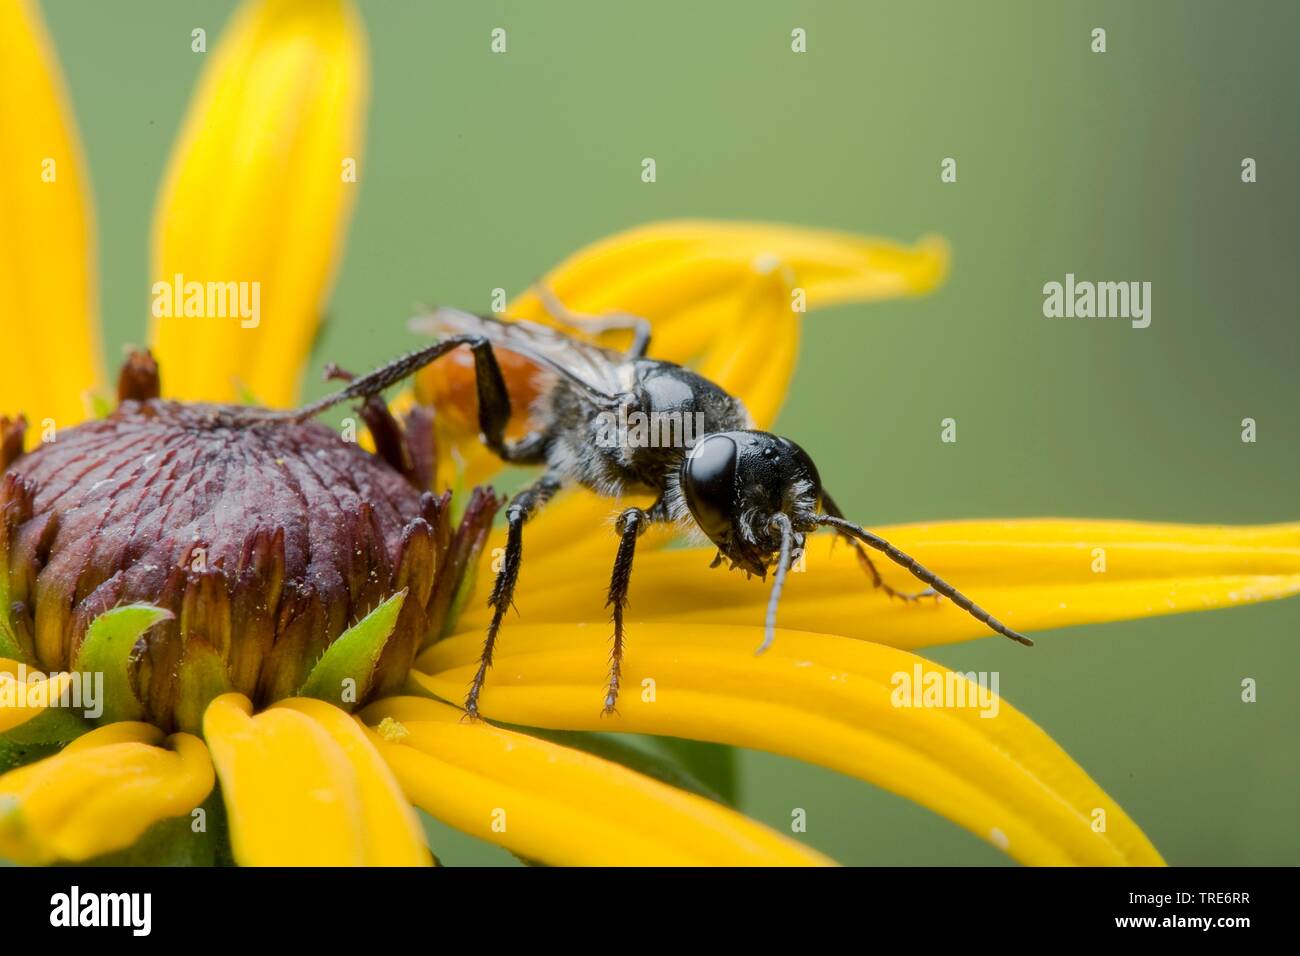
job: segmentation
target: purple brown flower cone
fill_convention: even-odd
[[[148,721],[172,730],[195,703],[177,706],[188,653],[224,661],[228,685],[261,706],[295,693],[325,649],[350,626],[397,591],[408,589],[397,624],[375,667],[371,695],[399,690],[418,651],[442,633],[456,594],[477,561],[499,502],[490,491],[475,489],[458,528],[451,526],[450,492],[437,496],[417,486],[418,478],[433,473],[426,436],[407,436],[392,419],[382,420],[382,454],[374,456],[320,423],[255,422],[234,406],[178,403],[157,398],[156,367],[142,352],[129,358],[120,385],[121,405],[108,417],[69,429],[25,455],[20,454],[22,422],[0,421],[5,470],[0,480],[0,587],[13,638],[32,663],[47,671],[70,669],[92,620],[113,607],[139,602],[163,607],[176,615],[147,631],[133,658],[132,680]],[[380,410],[371,406],[364,417],[380,425]],[[427,416],[407,424],[428,427]]]

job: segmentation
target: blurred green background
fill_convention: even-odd
[[[1280,2],[900,3],[812,2],[430,3],[362,1],[375,74],[360,199],[315,369],[330,357],[362,369],[411,344],[402,322],[417,299],[484,308],[492,286],[517,290],[583,244],[640,222],[679,216],[781,220],[912,240],[929,231],[947,236],[954,251],[951,280],[931,297],[810,314],[799,370],[777,428],[809,448],[849,513],[873,524],[956,517],[1061,515],[1199,522],[1268,522],[1299,518],[1300,427],[1297,423],[1297,182],[1300,4]],[[1300,600],[1044,634],[1032,653],[995,638],[931,652],[952,667],[1001,671],[1001,692],[1054,736],[1136,820],[1172,864],[1299,864]],[[190,52],[190,29],[207,27],[210,51],[233,3],[154,0],[118,4],[49,0],[43,5],[67,75],[96,193],[108,354],[142,339],[148,299],[147,238],[157,183],[203,56]],[[807,810],[809,842],[847,864],[1005,864],[1004,855],[931,813],[865,784],[769,755],[742,753],[743,808],[784,830],[795,806]],[[1152,281],[1153,325],[1139,332],[1120,320],[1045,320],[1040,287],[1069,271],[1082,278]],[[502,851],[440,832],[438,850],[447,863],[510,861]],[[489,30],[508,29],[508,55],[489,54]],[[958,444],[939,443],[939,421],[958,418]],[[958,159],[958,183],[940,184],[939,162]],[[657,158],[658,183],[640,182],[641,157]],[[1107,29],[1108,53],[1090,53],[1090,30]],[[1242,157],[1258,160],[1258,183],[1240,182]],[[1240,680],[1259,682],[1258,703],[1240,703]],[[1259,442],[1242,444],[1239,422],[1257,419]],[[790,52],[792,28],[807,30],[808,53]]]

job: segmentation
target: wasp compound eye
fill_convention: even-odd
[[[47,671],[71,669],[93,620],[117,606],[145,602],[172,612],[147,633],[131,658],[128,675],[144,718],[161,727],[193,730],[200,714],[190,676],[245,693],[259,707],[296,693],[311,666],[344,631],[391,595],[406,591],[403,607],[371,676],[374,694],[400,687],[414,655],[430,634],[439,632],[459,581],[472,558],[452,555],[449,497],[423,493],[396,470],[320,423],[244,422],[250,408],[170,402],[156,399],[126,401],[108,417],[64,430],[28,454],[10,457],[0,483],[0,590],[7,598],[0,619],[24,656]],[[474,540],[485,536],[497,500],[479,493],[465,510]]]
[[[682,464],[681,485],[689,509],[702,530],[719,546],[728,537],[732,524],[735,504],[737,471],[740,451],[736,442],[730,435],[719,433],[707,436],[696,444]]]

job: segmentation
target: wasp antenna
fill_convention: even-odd
[[[924,583],[997,633],[1026,646],[1033,646],[1033,641],[1003,624],[951,585],[921,565],[912,557],[878,536],[843,518],[833,515],[822,515],[815,518],[818,525],[831,528],[885,554],[890,560],[903,567]]]
[[[791,562],[792,553],[793,529],[789,519],[784,513],[776,513],[772,523],[779,524],[781,532],[781,546],[765,618],[765,637],[755,652],[756,655],[762,654],[771,646],[774,640],[777,611],[781,595]]]

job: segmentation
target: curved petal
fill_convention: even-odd
[[[761,426],[771,422],[755,410],[767,370],[726,363],[736,347],[735,336],[770,333],[797,326],[792,290],[803,289],[809,310],[850,301],[867,301],[928,292],[941,282],[947,271],[947,246],[940,238],[928,237],[913,246],[846,233],[767,223],[681,220],[656,223],[627,230],[580,250],[545,276],[544,281],[569,309],[587,313],[619,311],[642,316],[653,322],[653,354],[658,358],[710,367],[719,385],[743,399]],[[531,289],[510,303],[511,316],[545,322],[549,318]],[[777,308],[756,316],[755,304],[764,299]],[[781,352],[773,364],[793,364],[794,355]]]
[[[819,854],[720,805],[653,780],[617,764],[568,748],[480,722],[467,723],[459,709],[426,699],[409,697],[380,700],[363,712],[364,719],[380,728],[371,736],[412,801],[431,814],[472,835],[506,847],[524,857],[555,865],[804,865],[829,863]]]
[[[211,761],[202,740],[184,733],[165,738],[162,732],[149,724],[121,722],[87,733],[55,755],[0,776],[0,855],[23,863],[77,862],[129,847],[156,822],[188,814],[201,805],[212,789],[214,777]]]
[[[72,675],[67,673],[57,673],[50,675],[28,670],[25,664],[5,658],[0,658],[0,735],[29,722],[47,710],[72,684]]]
[[[332,280],[357,184],[346,179],[346,161],[360,162],[368,81],[365,33],[351,4],[345,0],[246,0],[227,28],[202,75],[170,164],[155,216],[151,281],[154,285],[153,350],[159,361],[165,393],[179,398],[233,401],[248,393],[273,407],[293,403]],[[243,313],[205,297],[202,317],[169,314],[189,283],[249,283],[233,290],[247,294]]]
[[[606,629],[577,625],[515,626],[503,641],[479,704],[485,717],[545,728],[638,732],[713,741],[775,752],[825,766],[876,784],[936,811],[1028,864],[1151,865],[1162,863],[1159,855],[1135,824],[1046,733],[1002,700],[993,707],[896,706],[895,694],[904,681],[949,681],[949,670],[906,652],[874,644],[794,631],[779,631],[772,649],[760,657],[752,652],[763,634],[760,628],[640,624],[630,636],[618,717],[600,717],[606,662]],[[443,699],[459,700],[473,673],[481,638],[475,633],[436,644],[421,657],[415,680]],[[1092,829],[1096,810],[1105,810],[1105,832]]]
[[[0,341],[0,414],[12,416],[22,412],[38,421],[48,417],[61,429],[75,425],[88,415],[83,394],[101,383],[95,274],[94,224],[81,150],[56,59],[35,4],[20,0],[0,0],[0,193]]]
[[[222,786],[235,858],[241,865],[426,865],[431,861],[417,821],[389,771],[352,718],[320,701],[292,700],[254,716],[250,702],[240,694],[226,694],[214,700],[205,714],[204,730]]]
[[[947,244],[939,237],[927,237],[910,247],[892,241],[839,231],[799,227],[781,223],[705,220],[666,220],[630,229],[599,241],[570,256],[551,273],[548,280],[558,296],[569,305],[588,311],[619,309],[654,318],[663,315],[672,322],[659,331],[672,334],[670,350],[685,359],[693,351],[680,344],[700,334],[690,329],[688,310],[702,306],[708,298],[734,283],[737,272],[790,267],[798,285],[806,290],[810,309],[851,301],[868,301],[928,292],[945,278],[948,262]],[[517,304],[521,318],[540,318],[539,303],[528,297]]]
[[[797,357],[800,311],[846,302],[858,302],[929,292],[947,273],[947,246],[940,238],[928,237],[911,246],[845,233],[766,223],[680,220],[655,223],[622,232],[578,251],[542,279],[570,311],[594,314],[615,311],[639,315],[653,322],[653,357],[695,366],[745,403],[759,427],[771,425],[781,404]],[[472,483],[481,483],[498,467],[479,446],[471,362],[453,356],[422,371],[415,381],[416,398],[439,409],[441,445],[463,459]],[[553,522],[568,529],[591,527],[607,503],[583,494],[552,505]],[[509,304],[509,316],[543,322],[552,321],[531,289]],[[503,365],[511,382],[516,409],[529,405],[531,374],[512,368],[508,360]],[[611,333],[611,345],[626,344]]]
[[[403,796],[400,785],[373,747],[359,723],[341,709],[319,700],[295,697],[275,705],[303,713],[321,725],[356,767],[362,805],[363,821],[366,832],[371,865],[429,866],[432,861],[418,816]]]
[[[1300,593],[1300,524],[1231,527],[1071,519],[1029,519],[1002,521],[964,521],[883,528],[878,532],[959,588],[1000,619],[1022,632],[1247,604]],[[809,540],[802,573],[791,574],[782,597],[778,618],[783,627],[854,637],[905,649],[992,636],[988,628],[947,601],[895,601],[873,588],[851,549],[823,534]],[[709,570],[714,548],[686,548],[637,554],[628,613],[632,620],[711,624],[763,624],[769,590],[764,582],[721,568]],[[604,589],[617,545],[611,530],[601,547],[566,550],[559,559],[542,554],[550,539],[538,540],[530,524],[527,543],[530,552],[513,599],[528,623],[608,621]],[[457,626],[464,631],[487,625],[486,599],[493,580],[485,574]],[[888,583],[905,592],[921,588],[906,572],[881,557],[875,561]]]

